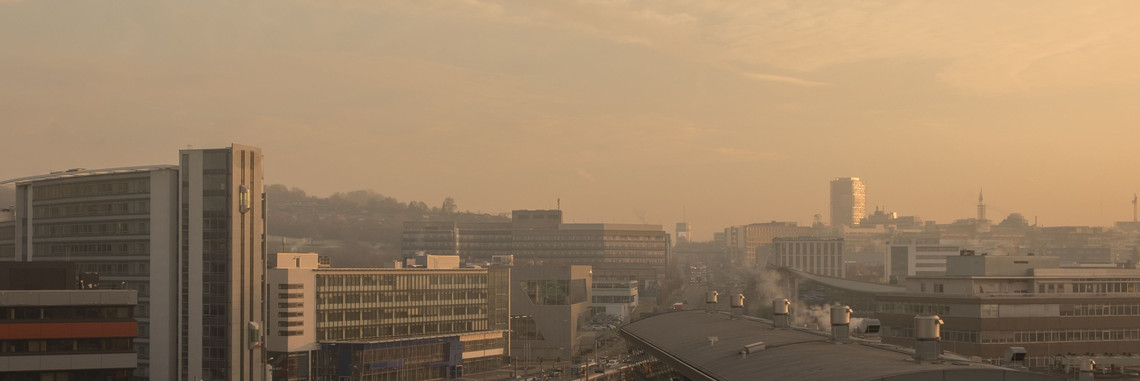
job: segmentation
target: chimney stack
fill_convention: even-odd
[[[830,310],[832,334],[833,341],[837,343],[848,342],[850,331],[850,315],[853,310],[848,306],[833,306]]]
[[[789,326],[789,310],[790,302],[786,299],[775,299],[773,302],[773,326],[777,328],[785,328]]]
[[[916,340],[915,347],[916,361],[920,362],[935,362],[939,360],[941,352],[940,343],[940,325],[944,324],[938,315],[931,316],[915,316],[915,330]]]

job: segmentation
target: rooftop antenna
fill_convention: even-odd
[[[1138,201],[1137,194],[1134,193],[1134,199],[1132,200],[1133,208],[1133,222],[1137,222],[1137,205]]]
[[[556,205],[557,203],[557,210],[561,210],[560,205],[560,198],[557,198]]]

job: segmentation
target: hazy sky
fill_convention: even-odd
[[[728,225],[775,220],[810,222],[814,213],[827,218],[829,179],[853,175],[866,179],[869,205],[941,222],[973,216],[978,189],[984,187],[991,218],[1018,211],[1044,225],[1095,224],[1130,219],[1132,194],[1140,191],[1140,1],[732,1],[680,0],[515,1],[80,1],[0,0],[0,126],[4,143],[0,179],[60,170],[177,162],[178,148],[223,146],[235,141],[264,148],[268,182],[299,187],[317,195],[362,188],[435,205],[452,195],[461,208],[489,212],[555,207],[557,197],[571,222],[651,222],[673,227],[685,209],[701,240]]]

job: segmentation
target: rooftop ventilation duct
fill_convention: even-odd
[[[706,292],[706,311],[710,313],[715,310],[715,307],[718,301],[718,292],[714,290]]]
[[[848,341],[850,332],[850,315],[853,310],[848,306],[833,306],[830,310],[832,333],[832,337],[835,342],[844,342]]]
[[[1083,359],[1080,365],[1080,370],[1078,378],[1078,381],[1093,381],[1094,377],[1095,361],[1091,359]]]
[[[744,309],[744,300],[745,298],[743,294],[733,294],[731,298],[731,316],[734,318],[738,318],[743,315]]]
[[[880,319],[871,319],[864,319],[857,325],[857,331],[860,335],[867,336],[872,336],[879,335],[881,327]]]
[[[773,302],[773,326],[779,328],[784,328],[789,326],[789,310],[790,302],[786,299],[775,299]]]
[[[939,360],[941,352],[940,343],[940,325],[944,324],[938,315],[931,316],[915,316],[915,331],[916,339],[915,348],[916,360],[919,362],[935,362]]]

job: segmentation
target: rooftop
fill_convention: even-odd
[[[753,318],[736,321],[723,314],[709,314],[698,311],[683,311],[661,314],[626,325],[620,330],[624,338],[668,364],[691,380],[747,380],[760,379],[787,380],[987,380],[1060,380],[1052,376],[1018,371],[956,358],[946,358],[938,363],[919,364],[913,360],[913,354],[908,349],[864,342],[837,344],[820,334],[791,329],[773,329],[771,325]],[[740,353],[744,346],[763,341],[767,348],[742,357]],[[718,337],[716,345],[710,345],[709,337]]]
[[[145,166],[121,167],[116,168],[98,169],[89,170],[80,168],[71,169],[63,171],[57,171],[47,174],[30,176],[5,180],[0,180],[0,184],[19,183],[34,181],[38,181],[77,177],[96,175],[141,172],[168,169],[179,169],[179,167],[174,165],[149,165]]]

